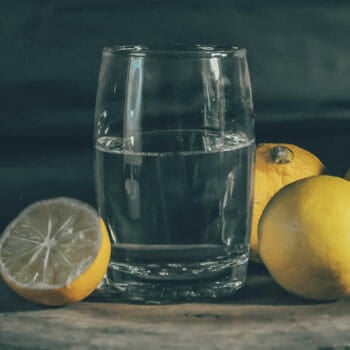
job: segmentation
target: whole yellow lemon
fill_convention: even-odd
[[[312,153],[302,148],[292,144],[261,143],[257,145],[256,152],[254,190],[254,196],[252,224],[250,243],[251,252],[250,256],[252,261],[260,262],[257,249],[258,239],[257,237],[258,225],[262,212],[270,199],[276,192],[286,185],[297,180],[308,177],[321,174],[324,170],[324,166],[320,160]]]
[[[350,182],[340,177],[321,175],[300,180],[290,184],[279,191],[270,201],[264,211],[259,224],[259,253],[263,262],[276,282],[288,291],[302,297],[315,300],[333,300],[350,294]]]

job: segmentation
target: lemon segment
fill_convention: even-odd
[[[350,294],[350,183],[340,177],[321,175],[297,181],[286,186],[273,197],[266,207],[261,218],[259,226],[259,253],[263,262],[276,282],[289,292],[309,299],[321,301],[333,300]]]
[[[0,239],[0,273],[5,282],[22,297],[36,303],[50,305],[63,305],[82,300],[93,292],[104,276],[109,262],[111,249],[106,227],[94,209],[88,205],[75,199],[62,197],[36,202],[25,209],[7,226]]]

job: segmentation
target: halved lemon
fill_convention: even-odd
[[[63,305],[82,300],[94,291],[106,273],[111,253],[111,246],[105,225],[98,215],[95,209],[87,204],[72,198],[61,197],[37,202],[24,209],[7,227],[0,237],[0,273],[5,282],[22,297],[36,303],[50,305]]]

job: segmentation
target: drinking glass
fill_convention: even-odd
[[[98,210],[108,229],[112,245],[112,254],[105,281],[99,291],[108,298],[146,303],[163,303],[227,297],[244,284],[248,260],[252,202],[252,173],[255,151],[252,93],[245,49],[197,45],[192,47],[176,46],[165,47],[117,46],[104,48],[98,82],[95,117],[95,173]]]

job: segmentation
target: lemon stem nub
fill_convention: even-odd
[[[272,161],[277,164],[282,164],[289,163],[293,160],[294,156],[293,152],[288,147],[282,146],[276,146],[272,148],[270,152],[271,154]]]

